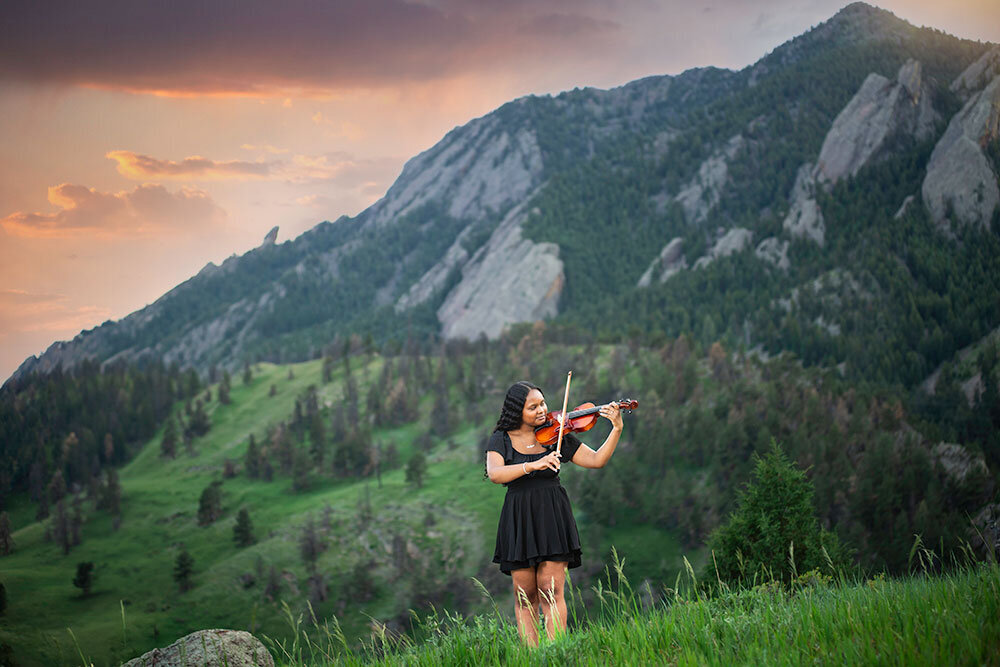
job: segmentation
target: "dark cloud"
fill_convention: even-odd
[[[170,2],[137,2],[133,0],[111,0],[99,3],[40,3],[29,0],[5,0],[0,6],[0,78],[32,82],[51,82],[169,93],[232,93],[269,94],[285,90],[323,91],[435,79],[489,67],[527,65],[542,57],[577,58],[606,49],[617,37],[617,25],[601,12],[600,3],[571,3],[560,0],[507,3],[507,12],[499,12],[497,3],[459,3],[452,0],[425,4],[392,0],[291,0],[277,4],[271,0],[178,0]]]

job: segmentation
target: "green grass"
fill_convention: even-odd
[[[440,519],[434,528],[442,538],[467,541],[459,574],[465,583],[490,563],[503,488],[483,481],[479,442],[491,423],[462,424],[429,454],[427,478],[421,490],[407,485],[403,468],[383,473],[381,489],[374,478],[343,480],[318,476],[310,490],[294,493],[291,478],[278,474],[272,482],[248,480],[242,473],[223,482],[223,516],[212,525],[200,528],[196,519],[199,495],[212,480],[221,478],[225,458],[242,461],[251,432],[261,441],[268,426],[289,418],[296,398],[310,385],[316,385],[323,405],[342,399],[344,369],[338,365],[331,383],[321,384],[321,360],[288,366],[259,365],[249,386],[237,374],[232,378],[231,405],[219,405],[215,386],[207,409],[212,421],[211,432],[195,441],[193,457],[180,445],[173,461],[160,457],[161,429],[119,473],[124,496],[121,529],[113,530],[110,516],[86,501],[82,543],[65,556],[58,545],[44,539],[46,522],[34,522],[34,506],[18,498],[12,513],[16,550],[0,562],[0,579],[7,588],[8,608],[0,620],[0,643],[10,644],[20,665],[80,664],[80,652],[96,665],[113,665],[200,629],[218,627],[252,630],[281,640],[293,637],[281,603],[285,600],[294,614],[308,614],[305,585],[307,574],[298,552],[298,531],[308,516],[319,519],[326,504],[334,508],[334,526],[317,568],[331,579],[331,598],[314,609],[319,618],[338,616],[351,645],[369,634],[370,619],[405,616],[408,605],[384,562],[373,570],[376,587],[372,600],[341,606],[340,582],[387,530],[414,536],[429,508]],[[602,533],[602,549],[621,542],[626,554],[638,553],[642,540],[652,540],[679,566],[676,542],[670,534],[637,525],[625,525]],[[412,455],[414,440],[427,429],[427,416],[419,422],[376,431],[375,439],[396,444],[402,464]],[[249,589],[239,584],[240,575],[257,573],[258,559],[282,573],[282,586],[277,600],[266,599],[261,578]],[[180,594],[171,574],[180,549],[186,548],[195,560],[192,591]],[[234,544],[231,531],[240,507],[249,509],[258,543],[242,550]],[[95,562],[95,582],[90,596],[83,597],[72,584],[77,562]],[[375,356],[366,371],[357,357],[353,371],[363,397],[370,382],[377,382],[382,362]],[[360,501],[367,493],[376,519],[372,527],[361,531],[353,522]],[[662,562],[649,563],[650,574],[659,574]],[[585,557],[598,563],[604,554],[590,552]],[[510,593],[499,594],[500,603],[509,607]],[[587,520],[580,518],[581,534],[588,535]],[[420,413],[426,415],[431,407],[428,398]],[[278,389],[275,397],[268,396],[272,383]]]
[[[417,622],[417,640],[375,632],[362,650],[349,651],[339,643],[329,624],[313,634],[320,643],[308,645],[300,628],[298,642],[271,645],[279,665],[379,664],[440,665],[661,664],[694,665],[774,664],[919,665],[1000,665],[1000,568],[994,564],[974,564],[943,576],[916,576],[902,580],[872,579],[861,582],[817,580],[789,591],[769,585],[720,593],[708,599],[699,594],[669,590],[652,608],[644,608],[641,595],[624,586],[602,590],[602,612],[581,627],[534,650],[521,646],[512,623],[501,613],[464,619],[447,613],[430,615]]]

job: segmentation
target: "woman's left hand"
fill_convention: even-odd
[[[614,428],[620,431],[623,429],[623,422],[621,412],[617,404],[612,403],[602,406],[600,410],[600,415],[608,419],[612,422]]]

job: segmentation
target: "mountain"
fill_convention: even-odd
[[[557,95],[523,97],[449,132],[437,145],[410,160],[385,197],[354,218],[321,223],[292,241],[275,245],[273,232],[259,248],[204,269],[144,309],[61,342],[23,363],[11,380],[92,359],[102,363],[158,359],[205,371],[213,365],[234,369],[254,360],[288,361],[311,358],[337,337],[371,336],[375,339],[496,337],[512,323],[544,319],[609,338],[674,336],[687,331],[705,343],[718,339],[771,351],[793,350],[809,363],[838,364],[852,377],[914,385],[957,350],[1000,325],[1000,308],[990,296],[1000,289],[993,225],[998,197],[998,53],[995,47],[912,26],[886,11],[856,2],[741,71],[699,67],[676,76],[651,76],[611,90],[579,89]],[[959,267],[944,289],[937,265]]]

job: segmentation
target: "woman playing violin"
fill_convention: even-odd
[[[561,462],[569,461],[585,468],[601,468],[609,461],[617,445],[624,425],[617,404],[602,405],[598,413],[611,421],[613,428],[604,443],[596,452],[570,433],[564,433],[561,445],[561,454],[554,449],[549,450],[536,441],[535,429],[546,424],[548,411],[543,394],[534,384],[522,381],[514,384],[508,389],[496,428],[487,445],[486,471],[490,481],[508,486],[499,522],[494,559],[503,573],[511,576],[515,595],[515,615],[520,636],[527,645],[538,646],[537,624],[539,603],[545,617],[547,634],[550,639],[566,629],[567,615],[563,587],[567,568],[579,567],[581,563],[580,542],[569,499],[558,478]]]

